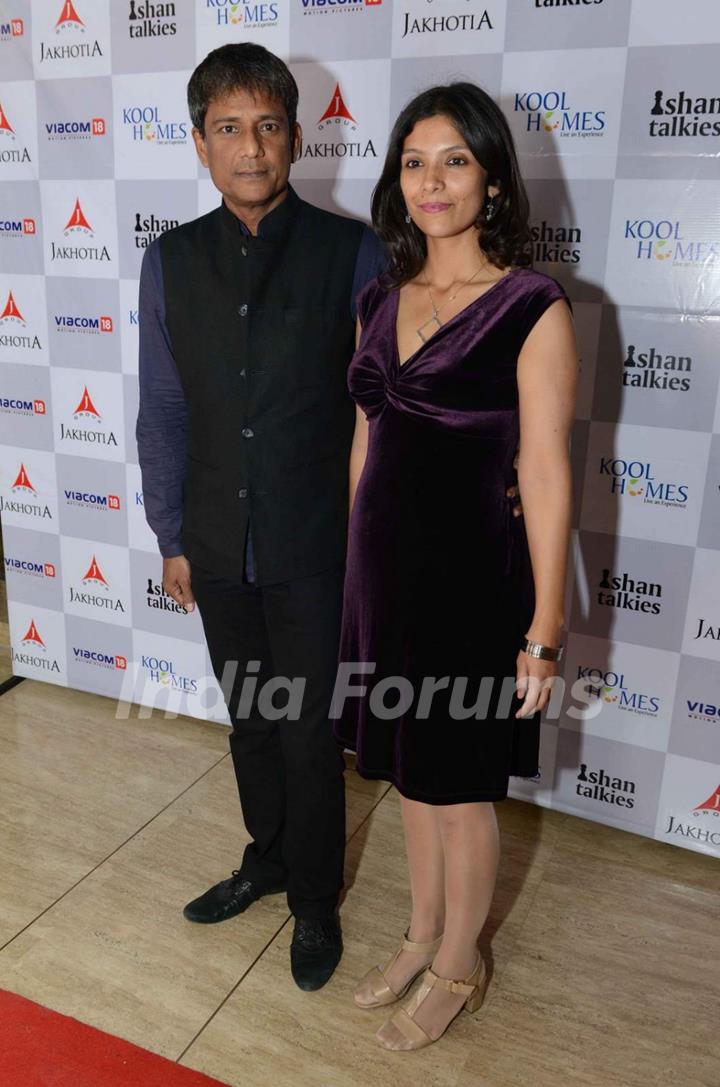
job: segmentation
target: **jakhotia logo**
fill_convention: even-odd
[[[53,60],[76,60],[89,57],[104,56],[98,39],[88,41],[86,24],[72,0],[64,0],[54,28],[56,43],[51,43],[41,40],[40,45],[40,61]]]
[[[253,0],[241,0],[241,2],[230,2],[230,0],[205,0],[206,10],[211,11],[215,17],[216,25],[249,29],[257,27],[263,28],[276,26],[278,22],[279,1],[273,0],[269,2],[253,2]]]
[[[177,32],[176,15],[176,3],[135,2],[137,0],[129,0],[128,29],[130,39],[154,38],[173,35]]]
[[[117,446],[117,438],[112,430],[98,429],[87,429],[87,427],[66,427],[64,423],[60,421],[60,438],[64,441],[79,441],[102,445]],[[85,386],[79,401],[72,414],[75,421],[87,424],[96,428],[102,427],[103,423],[102,416],[95,406],[87,386]]]
[[[188,130],[187,122],[183,120],[163,120],[160,116],[159,108],[155,105],[122,107],[122,122],[126,129],[130,131],[133,142],[149,143],[158,146],[171,146],[187,144]]]
[[[163,219],[156,217],[154,213],[144,216],[139,211],[135,213],[135,221],[133,230],[134,246],[139,249],[144,249],[162,233],[179,226],[179,220],[171,219]]]
[[[649,134],[652,138],[675,137],[717,137],[720,132],[720,97],[691,96],[680,90],[668,98],[663,90],[656,90],[650,111]]]
[[[403,15],[403,31],[401,36],[403,39],[410,35],[440,33],[468,32],[494,29],[488,12],[486,8],[481,12],[477,11],[471,12],[467,11],[440,15],[418,15],[406,12]]]
[[[1,103],[0,106],[0,164],[15,163],[28,163],[32,161],[27,147],[19,143],[14,129]]]
[[[691,374],[693,360],[691,356],[678,356],[671,354],[664,355],[653,346],[645,350],[637,350],[636,345],[628,344],[626,350],[626,356],[623,362],[622,382],[625,387],[657,389],[668,391],[689,391],[691,382],[690,376],[678,376]]]
[[[327,107],[317,122],[317,131],[330,138],[328,142],[302,143],[300,158],[369,157],[378,157],[371,139],[363,141],[351,138],[358,130],[358,123],[345,102],[339,83],[337,82]]]
[[[720,257],[720,242],[699,238],[692,240],[686,238],[685,229],[678,220],[660,219],[626,219],[624,230],[624,238],[632,243],[634,254],[637,260],[656,260],[667,263],[671,266],[694,266],[701,265],[705,268],[714,264]]]
[[[146,673],[146,677],[152,682],[176,691],[187,693],[198,693],[198,682],[196,678],[184,675],[176,671],[172,660],[143,654],[141,658],[141,663]]]
[[[41,501],[23,462],[21,465],[10,490],[12,497],[7,498],[0,494],[0,513],[11,513],[43,519],[53,519],[49,506]]]
[[[660,505],[680,509],[687,508],[689,496],[689,484],[675,480],[669,481],[656,481],[650,462],[630,461],[621,458],[600,456],[599,473],[602,477],[607,477],[611,493],[624,496],[640,499],[642,504]]]
[[[60,667],[59,662],[49,654],[46,644],[40,633],[34,619],[32,619],[25,634],[20,641],[20,650],[12,649],[12,661],[17,664],[36,668],[53,673],[60,673]]]
[[[606,110],[578,109],[569,100],[569,93],[564,90],[533,90],[515,94],[514,111],[524,115],[527,132],[554,133],[560,137],[599,137],[605,135],[606,125]]]
[[[634,808],[636,785],[634,781],[609,776],[603,768],[596,771],[588,769],[588,764],[580,764],[577,776],[576,792],[579,796],[626,808]]]
[[[44,123],[48,140],[55,141],[83,141],[106,135],[106,123],[104,118],[96,117],[90,119],[80,120],[68,120]]]
[[[94,554],[87,570],[80,581],[82,590],[70,585],[69,590],[69,600],[74,603],[124,613],[125,609],[121,599],[112,594],[110,584],[104,575]]]
[[[720,623],[715,623],[714,625],[703,618],[699,618],[697,631],[692,640],[703,639],[708,639],[720,642]]]
[[[656,717],[661,708],[660,696],[632,689],[626,683],[625,674],[590,666],[578,665],[577,678],[585,680],[584,690],[592,700],[599,700],[619,710],[630,712],[643,716]]]
[[[110,253],[105,245],[58,245],[51,240],[51,261],[110,261]],[[74,243],[94,238],[94,231],[83,210],[78,196],[72,212],[64,228],[63,235]]]
[[[19,348],[27,350],[42,350],[42,346],[37,335],[31,332],[25,332],[26,322],[16,302],[11,289],[0,317],[0,347],[11,348]]]
[[[665,834],[676,834],[690,840],[720,847],[720,828],[715,821],[720,815],[720,784],[711,795],[692,809],[692,818],[698,822],[690,823],[681,821],[671,814]]]
[[[609,568],[604,568],[598,586],[597,603],[602,606],[607,606],[632,611],[658,615],[661,610],[662,587],[660,583],[655,583],[633,578],[625,571],[620,575],[611,575]]]

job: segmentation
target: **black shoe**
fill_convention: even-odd
[[[316,990],[324,986],[332,975],[342,955],[343,948],[339,922],[335,914],[321,919],[296,917],[291,947],[291,971],[296,984],[302,989],[308,991]]]
[[[240,871],[234,870],[230,878],[220,882],[212,887],[202,895],[188,903],[184,908],[183,913],[186,919],[194,922],[207,924],[221,922],[243,912],[255,901],[264,895],[279,893],[286,890],[285,886],[272,886],[268,888],[261,887],[241,875]]]

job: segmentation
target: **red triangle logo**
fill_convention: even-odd
[[[353,123],[357,123],[355,119],[349,111],[345,103],[338,82],[325,112],[319,120],[319,124],[326,120],[339,117],[352,121]]]
[[[707,800],[692,810],[696,811],[711,811],[720,814],[720,784]]]
[[[76,25],[82,27],[86,26],[78,15],[73,4],[72,0],[65,0],[62,6],[61,12],[56,24],[56,29],[61,26],[67,24]]]
[[[15,481],[12,486],[12,489],[21,488],[29,490],[35,493],[37,493],[28,476],[24,464],[21,463],[19,471]]]
[[[0,316],[0,320],[3,320],[7,318],[13,318],[21,321],[25,323],[24,319],[15,302],[12,291],[9,291],[8,298],[4,309]]]
[[[45,644],[40,635],[33,619],[30,624],[27,631],[22,640],[24,643],[29,641],[41,646],[44,648]]]
[[[73,414],[75,415],[82,414],[91,414],[99,419],[101,418],[100,414],[95,407],[91,399],[87,386],[85,386],[81,399]]]
[[[67,231],[74,228],[82,228],[86,229],[92,233],[92,229],[84,214],[80,204],[79,198],[77,198],[72,214],[66,225],[65,230]]]
[[[99,582],[109,587],[108,583],[100,569],[95,556],[93,556],[91,563],[87,571],[82,580],[85,581],[91,580]]]
[[[10,132],[8,133],[14,134],[14,131],[1,104],[0,105],[0,131]]]

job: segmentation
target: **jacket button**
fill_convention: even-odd
[[[243,378],[245,378],[246,374],[246,372],[245,368],[242,368],[240,371],[240,376]]]
[[[248,494],[248,488],[243,487],[238,490],[238,498],[243,499],[247,498]]]
[[[248,304],[243,304],[238,307],[238,312],[241,317],[246,317],[248,310]]]
[[[242,436],[247,439],[254,437],[254,433],[253,429],[248,427],[244,427],[241,432]]]
[[[247,246],[243,244],[241,247],[241,252],[242,256],[246,257],[248,253],[248,251]]]

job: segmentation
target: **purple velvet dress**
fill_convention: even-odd
[[[335,739],[357,753],[356,768],[363,777],[389,780],[407,798],[438,804],[505,799],[510,775],[533,777],[538,771],[540,712],[522,721],[513,716],[521,703],[513,689],[517,654],[534,612],[534,589],[524,519],[514,517],[506,488],[518,479],[512,462],[520,439],[516,361],[527,334],[549,305],[566,294],[556,280],[528,268],[516,268],[444,324],[400,367],[396,339],[398,293],[374,278],[357,297],[362,336],[348,371],[349,390],[369,419],[368,451],[351,514],[339,662],[349,670],[348,689],[366,689],[337,700],[333,708]]]

